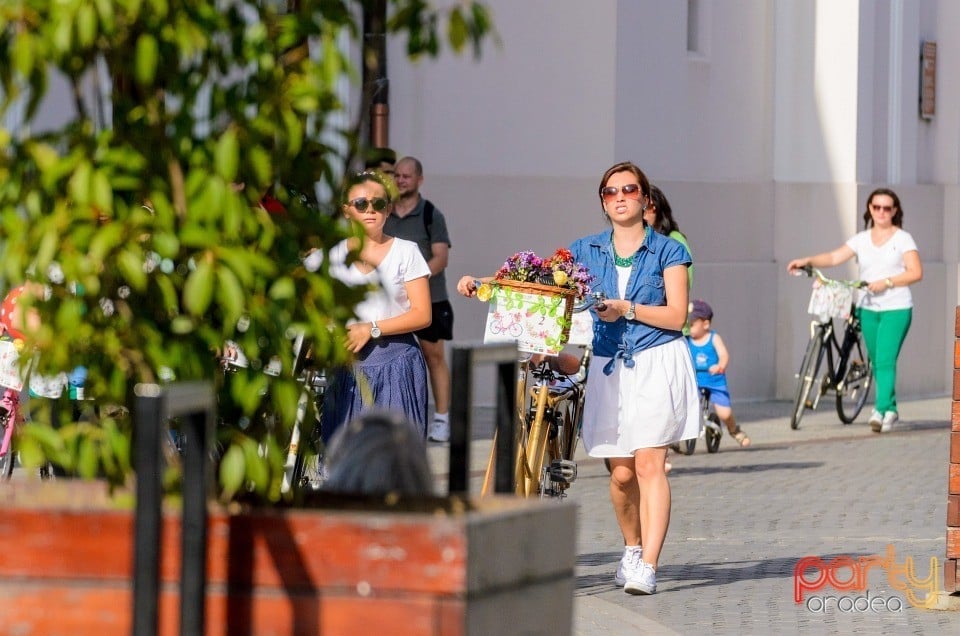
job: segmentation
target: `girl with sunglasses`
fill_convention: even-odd
[[[656,569],[669,522],[671,497],[664,465],[668,446],[700,435],[699,398],[695,374],[682,329],[687,317],[689,252],[683,245],[648,226],[643,215],[650,202],[650,185],[642,170],[628,161],[611,166],[603,175],[599,190],[604,219],[612,228],[574,241],[570,248],[575,260],[586,266],[595,278],[592,292],[603,292],[606,302],[591,309],[594,317],[593,356],[588,376],[582,437],[589,456],[610,460],[610,495],[625,547],[614,579],[628,594],[652,594],[656,592]],[[458,291],[467,297],[476,294],[475,277],[465,276],[458,283]]]
[[[610,497],[626,545],[614,580],[629,594],[653,594],[656,590],[656,568],[669,523],[671,497],[664,465],[668,446],[699,435],[699,401],[696,378],[682,331],[687,317],[689,252],[682,244],[654,230],[643,218],[651,202],[651,187],[645,174],[630,161],[611,166],[603,175],[598,191],[603,215],[612,228],[577,240],[570,246],[576,260],[587,266],[596,279],[593,292],[602,291],[607,298],[602,311],[596,311],[593,344],[594,359],[588,381],[582,437],[588,454],[609,460],[611,468]]]
[[[858,292],[857,313],[873,368],[876,385],[875,406],[869,419],[872,430],[877,433],[889,433],[899,418],[895,391],[897,359],[911,323],[913,302],[909,286],[922,280],[923,270],[917,246],[911,234],[902,229],[903,212],[898,195],[888,188],[878,188],[869,195],[863,217],[866,228],[832,251],[792,260],[787,265],[788,272],[793,273],[808,265],[819,268],[832,267],[856,258],[859,268],[859,278],[869,283],[865,291]]]
[[[342,210],[347,219],[362,226],[365,235],[363,242],[354,237],[341,242],[330,251],[330,274],[347,284],[375,288],[354,308],[358,320],[348,326],[347,349],[356,356],[352,368],[337,370],[325,395],[322,437],[327,443],[335,430],[372,406],[400,413],[416,427],[421,437],[425,437],[427,413],[427,375],[425,362],[413,333],[431,324],[431,302],[428,283],[429,269],[415,243],[386,235],[383,229],[392,204],[386,179],[380,172],[367,171],[350,177],[344,192]]]

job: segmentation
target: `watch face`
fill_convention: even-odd
[[[371,329],[371,337],[374,338],[379,338],[381,335],[381,331],[379,327],[374,323]]]

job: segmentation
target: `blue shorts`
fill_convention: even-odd
[[[731,407],[730,395],[728,390],[724,388],[710,388],[710,401],[717,406],[727,407]]]

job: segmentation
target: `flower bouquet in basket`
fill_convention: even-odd
[[[477,291],[478,299],[491,302],[485,333],[485,342],[517,341],[520,351],[556,355],[567,341],[572,318],[574,299],[584,297],[589,291],[593,277],[583,265],[575,261],[570,250],[561,248],[544,260],[531,251],[522,251],[510,257],[498,271],[493,281],[481,285]]]

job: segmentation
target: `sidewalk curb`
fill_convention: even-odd
[[[645,617],[599,597],[591,595],[586,596],[575,596],[573,610],[574,617],[573,624],[578,634],[652,634],[674,636],[680,636],[679,632],[674,631],[667,626]]]

